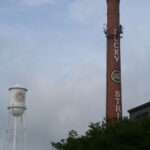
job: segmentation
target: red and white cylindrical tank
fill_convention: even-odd
[[[21,116],[24,112],[26,108],[25,102],[27,89],[23,87],[22,88],[20,84],[18,84],[13,87],[9,88],[10,94],[10,100],[8,108],[10,112],[13,116]]]

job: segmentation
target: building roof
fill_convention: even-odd
[[[143,104],[128,110],[129,113],[131,113],[144,108],[150,106],[150,102],[146,102],[148,103]]]

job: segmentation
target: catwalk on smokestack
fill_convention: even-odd
[[[106,99],[106,117],[109,118],[121,118],[122,116],[122,107],[121,80],[121,68],[120,45],[120,40],[122,32],[122,27],[120,24],[120,17],[119,10],[120,0],[107,0],[107,29],[104,29],[104,32],[107,38],[107,80]]]

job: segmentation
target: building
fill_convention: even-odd
[[[130,119],[140,118],[144,116],[149,116],[150,118],[150,102],[147,102],[147,103],[140,105],[129,110],[128,111]]]

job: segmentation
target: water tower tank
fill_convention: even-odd
[[[8,110],[9,108],[10,114],[11,112],[13,116],[21,116],[24,112],[25,108],[26,110],[25,101],[26,93],[27,89],[22,87],[20,86],[22,85],[17,84],[17,85],[11,88],[9,88],[10,94],[10,100]]]

